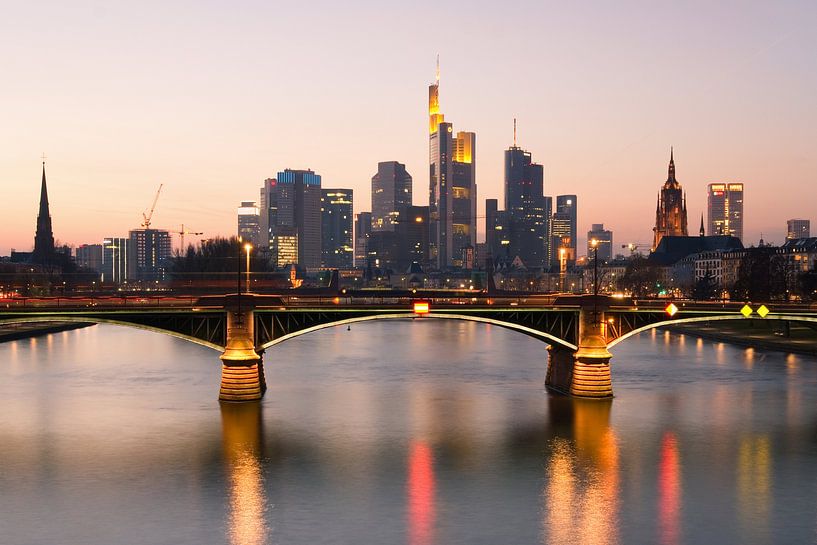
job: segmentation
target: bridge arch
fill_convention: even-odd
[[[7,324],[53,322],[84,323],[89,324],[108,324],[138,329],[167,335],[200,345],[217,351],[220,353],[224,351],[224,347],[192,336],[157,327],[131,322],[95,316],[73,316],[68,314],[64,315],[61,314],[57,316],[50,316],[46,315],[38,316],[33,316],[29,315],[12,318],[6,318],[0,319],[0,324]]]
[[[638,328],[628,332],[620,336],[608,343],[608,350],[627,339],[639,333],[664,326],[699,322],[722,321],[740,321],[748,319],[732,314],[727,315],[722,315],[682,318],[658,321]],[[794,315],[768,315],[761,320],[793,321],[817,323],[817,317]]]
[[[485,317],[459,314],[439,313],[432,313],[420,316],[412,312],[400,313],[377,314],[344,319],[316,325],[281,336],[262,345],[259,350],[264,350],[290,339],[323,329],[350,324],[376,320],[397,319],[449,319],[476,322],[490,324],[507,329],[514,330],[543,341],[552,345],[559,345],[574,351],[577,350],[577,346],[555,336],[526,326]]]

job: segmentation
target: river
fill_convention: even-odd
[[[423,320],[373,322],[323,330],[279,344],[265,355],[268,390],[262,404],[220,405],[217,400],[220,369],[217,352],[170,337],[106,324],[0,345],[0,543],[6,545],[255,544],[634,544],[815,543],[817,534],[817,361],[806,357],[746,349],[665,332],[641,333],[613,349],[612,374],[616,398],[610,402],[579,401],[545,392],[546,345],[518,333],[479,323]]]

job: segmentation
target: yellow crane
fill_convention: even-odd
[[[143,217],[143,222],[142,226],[146,229],[150,229],[151,219],[153,214],[161,191],[163,184],[160,184],[156,194],[149,212],[147,214],[144,212],[142,213]]]
[[[188,230],[185,228],[184,224],[181,224],[181,229],[178,231],[173,231],[174,234],[180,235],[180,254],[184,254],[186,248],[184,243],[185,235],[203,235],[203,232],[196,232]]]

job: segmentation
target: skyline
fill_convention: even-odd
[[[512,143],[512,118],[519,118],[518,144],[544,165],[545,195],[577,194],[580,201],[578,232],[584,234],[593,223],[604,223],[620,243],[650,241],[655,197],[664,180],[670,145],[674,146],[678,178],[687,194],[691,226],[706,211],[706,184],[735,181],[746,185],[746,245],[756,244],[761,232],[767,241],[783,242],[787,218],[815,219],[815,206],[805,196],[817,178],[817,167],[807,152],[817,137],[817,114],[812,101],[817,82],[809,52],[817,45],[806,24],[817,6],[794,2],[779,6],[710,7],[698,17],[677,7],[649,7],[632,16],[603,7],[589,16],[578,8],[562,8],[539,20],[534,7],[525,21],[509,20],[505,12],[486,18],[487,5],[476,5],[471,14],[439,6],[439,23],[451,31],[441,37],[418,24],[423,5],[403,9],[406,27],[419,29],[410,45],[391,39],[380,23],[396,13],[388,7],[380,18],[360,4],[348,7],[343,28],[334,28],[332,13],[342,9],[330,4],[309,22],[316,40],[294,48],[282,37],[261,30],[265,21],[304,23],[296,7],[280,11],[248,2],[248,12],[210,5],[189,13],[177,7],[148,6],[144,13],[85,6],[70,9],[56,4],[43,15],[30,6],[16,6],[3,40],[11,54],[0,65],[10,78],[0,174],[4,189],[2,255],[33,246],[40,177],[40,153],[48,154],[49,195],[55,239],[70,244],[94,243],[137,227],[160,182],[165,184],[153,221],[158,228],[177,229],[182,224],[209,237],[236,232],[236,209],[242,200],[256,200],[262,181],[280,170],[310,168],[323,177],[325,187],[347,187],[356,193],[355,213],[370,210],[370,181],[379,161],[401,161],[414,178],[414,204],[427,205],[427,85],[434,80],[435,55],[441,55],[440,107],[459,129],[477,133],[478,240],[483,240],[485,198],[502,198],[503,153]],[[661,33],[672,26],[692,44],[666,43]],[[460,44],[470,37],[471,55],[462,55]],[[336,50],[330,60],[324,53],[329,44]],[[731,27],[713,31],[728,18]]]

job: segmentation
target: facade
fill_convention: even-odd
[[[396,161],[378,162],[378,171],[372,178],[372,231],[394,231],[398,223],[402,220],[401,216],[406,208],[412,205],[412,177],[406,170],[404,165]]]
[[[439,66],[436,81],[429,88],[429,239],[431,264],[439,269],[463,266],[463,248],[476,245],[476,206],[477,192],[475,172],[476,162],[476,138],[473,132],[460,132],[454,135],[452,124],[445,122],[439,106]]]
[[[147,282],[164,281],[171,256],[171,240],[170,233],[166,230],[141,228],[129,231],[130,248],[133,252],[127,279]]]
[[[787,234],[786,239],[791,240],[805,238],[810,238],[810,220],[806,219],[791,219],[787,221]]]
[[[321,207],[322,251],[322,266],[326,268],[339,269],[351,269],[354,264],[353,235],[353,191],[349,189],[322,189]]]
[[[78,266],[82,268],[102,273],[103,248],[102,244],[84,244],[79,246],[75,250],[75,260]]]
[[[596,239],[597,243],[596,249],[599,262],[607,262],[613,260],[613,231],[605,230],[603,224],[592,224],[592,228],[587,234],[587,255],[589,260],[594,255],[594,251],[592,247],[591,241]]]
[[[372,212],[360,212],[355,217],[355,233],[354,266],[360,268],[366,267],[368,256],[368,242],[371,234],[372,216]]]
[[[321,264],[321,176],[310,170],[295,170],[287,169],[279,173],[275,179],[266,179],[265,184],[266,221],[268,228],[268,242],[271,259],[278,268],[294,263],[306,268],[319,268]]]
[[[129,238],[121,237],[105,237],[102,243],[102,265],[101,269],[102,275],[101,281],[105,284],[120,284],[124,282],[135,273],[135,265],[132,264],[132,259],[131,242]]]
[[[740,183],[709,183],[707,191],[707,235],[712,236],[726,235],[733,236],[742,240],[743,236],[743,203],[744,185]]]
[[[263,240],[261,230],[259,209],[255,201],[242,201],[237,211],[238,228],[237,232],[240,239],[244,241],[248,241],[252,243],[254,247],[258,247],[263,246]]]
[[[429,206],[410,206],[405,209],[405,221],[399,223],[397,229],[401,246],[398,259],[400,270],[406,270],[413,262],[425,267],[428,262],[429,231],[428,227]]]
[[[528,268],[535,267],[543,267],[548,264],[549,228],[550,217],[546,210],[544,194],[543,166],[532,162],[531,154],[519,147],[515,144],[505,151],[504,178],[505,210],[507,214],[510,244],[509,253],[521,258]]]
[[[556,209],[552,215],[550,225],[550,252],[552,266],[561,266],[563,261],[570,267],[575,265],[577,254],[577,195],[561,195],[556,197]]]
[[[688,236],[686,203],[684,194],[680,184],[676,179],[673,153],[671,149],[671,156],[668,169],[668,177],[659,194],[656,210],[656,221],[654,229],[653,252],[658,246],[663,236]]]

